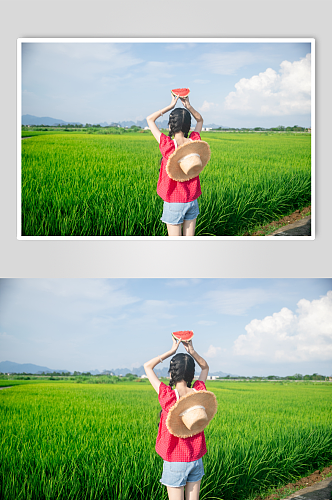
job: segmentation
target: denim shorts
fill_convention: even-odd
[[[184,203],[171,203],[164,201],[163,213],[161,219],[161,221],[167,224],[175,225],[182,224],[184,220],[191,220],[195,219],[199,214],[198,200],[193,200],[195,201]]]
[[[160,482],[166,486],[175,487],[180,487],[184,486],[188,482],[196,482],[202,479],[204,475],[204,468],[202,458],[192,462],[170,462],[164,461],[162,479],[161,477]]]

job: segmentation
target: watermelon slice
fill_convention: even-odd
[[[187,342],[192,339],[194,335],[193,331],[176,331],[178,332],[173,332],[172,335],[175,340],[179,340],[180,339],[183,341]]]
[[[183,97],[187,97],[189,95],[190,91],[190,89],[188,88],[177,88],[179,89],[175,89],[171,90],[171,93],[175,96]]]

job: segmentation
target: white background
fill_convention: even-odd
[[[1,231],[0,258],[0,277],[247,277],[328,277],[332,276],[331,241],[331,196],[332,174],[330,154],[331,144],[331,61],[330,2],[323,0],[313,2],[296,0],[232,1],[212,0],[183,2],[168,0],[112,1],[48,0],[36,1],[6,0],[1,3],[1,75],[0,84],[2,101],[0,126],[1,132],[0,227]],[[24,241],[16,239],[16,39],[29,37],[109,38],[120,37],[169,37],[256,38],[261,37],[316,38],[316,239],[312,241],[259,240],[237,241],[186,240],[124,241]]]

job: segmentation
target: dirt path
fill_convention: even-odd
[[[4,387],[0,387],[0,390],[12,387],[14,386],[2,386]]]
[[[273,221],[270,223],[260,227],[258,230],[251,234],[247,233],[245,236],[311,236],[311,215],[307,215],[311,213],[311,205],[300,210],[297,210],[291,214],[282,218],[277,221]]]
[[[275,492],[265,497],[258,496],[255,500],[277,500],[282,499],[287,500],[291,499],[298,500],[330,500],[332,491],[332,477],[326,477],[327,475],[332,473],[332,465],[321,470],[318,470],[306,477],[302,478],[294,483],[290,483],[279,489],[276,489]],[[290,493],[295,490],[295,493]]]
[[[309,215],[300,220],[296,221],[297,222],[282,227],[271,234],[271,236],[311,236],[311,216]]]
[[[285,500],[330,500],[332,492],[332,476],[321,481],[313,486],[305,488],[289,496]]]

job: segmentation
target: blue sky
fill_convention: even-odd
[[[0,361],[13,361],[19,363],[33,363],[51,368],[83,371],[138,367],[148,360],[169,350],[172,344],[171,332],[181,330],[194,330],[194,348],[209,362],[210,372],[221,371],[241,375],[291,375],[295,373],[332,375],[332,279],[327,279],[1,279],[0,284]]]
[[[311,44],[303,42],[214,43],[198,42],[153,42],[104,43],[42,43],[23,42],[22,47],[22,113],[84,123],[114,122],[129,120],[135,121],[143,119],[154,111],[167,106],[171,100],[170,89],[189,86],[191,104],[202,114],[205,124],[213,123],[224,126],[243,127],[290,125],[311,126],[311,59]]]

